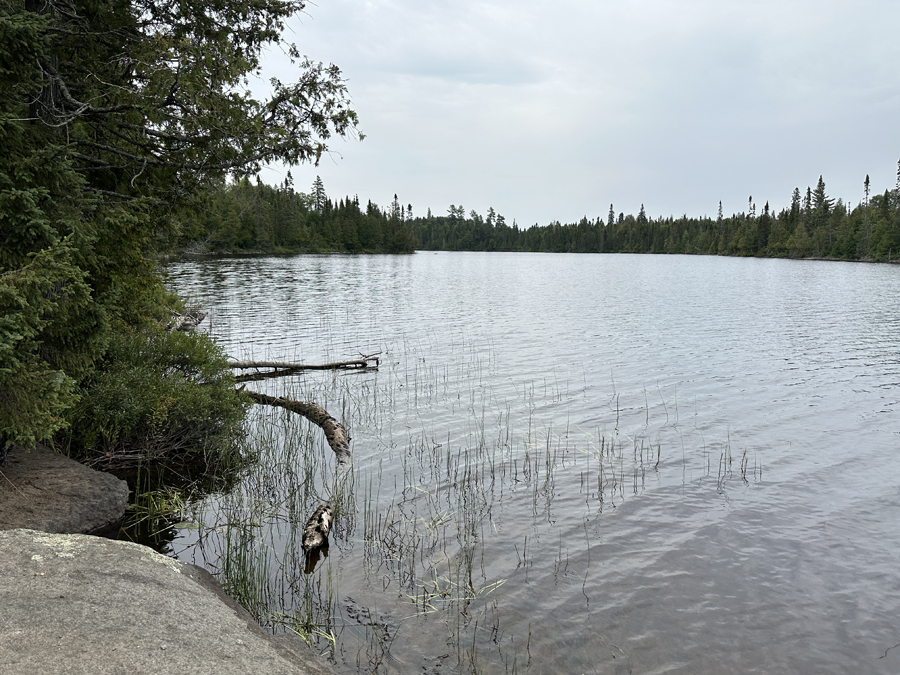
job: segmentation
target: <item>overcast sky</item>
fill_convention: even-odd
[[[528,0],[316,0],[285,34],[310,59],[338,64],[346,77],[365,141],[333,141],[335,153],[316,166],[294,168],[295,187],[306,192],[318,173],[332,199],[353,193],[386,207],[395,193],[418,214],[446,212],[450,203],[484,213],[489,206],[523,226],[606,216],[611,202],[618,211],[636,214],[643,203],[649,215],[715,215],[720,199],[726,214],[744,210],[751,195],[760,209],[767,200],[776,210],[788,204],[793,187],[813,186],[822,173],[829,195],[858,204],[867,173],[876,192],[894,187],[900,149],[900,2],[895,0],[558,0],[551,3]],[[272,54],[265,69],[286,81],[293,79],[284,58]],[[283,173],[273,168],[262,174],[268,183],[280,182]]]

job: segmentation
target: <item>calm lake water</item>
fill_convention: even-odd
[[[203,302],[210,315],[206,327],[232,357],[320,362],[382,352],[378,373],[316,373],[249,384],[255,390],[320,402],[351,429],[355,473],[325,556],[305,570],[298,530],[329,490],[334,459],[317,429],[281,410],[258,409],[251,420],[249,443],[261,457],[231,492],[198,502],[171,547],[172,555],[208,567],[274,631],[302,625],[313,646],[349,672],[425,673],[895,673],[900,672],[900,409],[900,268],[886,265],[678,256],[470,253],[420,253],[410,256],[307,256],[185,261],[167,265],[173,289]]]

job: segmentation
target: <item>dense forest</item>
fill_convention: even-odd
[[[717,218],[683,216],[649,218],[642,207],[637,216],[616,212],[611,204],[607,217],[567,224],[554,223],[521,229],[515,224],[510,226],[490,209],[486,218],[472,211],[466,217],[462,207],[451,206],[448,215],[414,220],[419,248],[427,250],[457,250],[699,254],[843,259],[848,260],[887,260],[895,258],[900,250],[900,173],[898,169],[898,186],[881,194],[870,195],[868,176],[864,184],[865,198],[853,209],[827,195],[824,180],[820,177],[814,189],[808,187],[804,196],[794,188],[790,206],[774,214],[767,203],[759,211],[751,197],[745,212],[724,216],[720,204]]]
[[[210,189],[203,204],[192,218],[183,222],[171,247],[179,250],[230,251],[276,251],[405,252],[413,249],[434,250],[699,254],[888,261],[900,255],[900,167],[896,187],[881,194],[871,194],[868,176],[862,186],[863,199],[853,208],[828,196],[823,178],[803,193],[795,187],[789,206],[774,214],[767,203],[759,210],[751,197],[746,211],[725,216],[720,205],[717,217],[648,217],[643,207],[637,215],[617,213],[611,204],[607,217],[521,228],[490,208],[485,216],[452,204],[445,215],[413,216],[412,205],[401,206],[396,195],[387,210],[369,202],[363,212],[356,197],[347,197],[335,203],[328,197],[318,176],[309,194],[294,191],[290,178],[276,188],[244,179]]]
[[[252,251],[282,252],[301,251],[325,251],[385,253],[410,253],[417,247],[410,210],[399,204],[396,197],[388,210],[383,210],[370,201],[363,212],[357,198],[342,199],[336,203],[326,196],[322,180],[317,178],[309,194],[294,191],[290,171],[282,186],[273,187],[243,178],[228,184],[211,184],[193,210],[184,212],[175,222],[175,226],[164,233],[163,249],[194,252],[229,252]]]

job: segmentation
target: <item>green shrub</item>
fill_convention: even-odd
[[[114,333],[106,356],[95,372],[82,383],[80,402],[74,407],[68,437],[63,439],[72,454],[90,464],[104,464],[108,467],[122,467],[213,450],[235,438],[249,402],[235,390],[234,380],[223,353],[208,336],[198,333],[168,332],[155,328],[141,331],[127,330]]]

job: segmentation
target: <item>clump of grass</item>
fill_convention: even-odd
[[[158,534],[175,524],[184,520],[188,499],[180,489],[170,486],[164,486],[142,493],[129,506],[127,524],[132,527],[139,527],[143,525],[149,525],[153,534]]]

